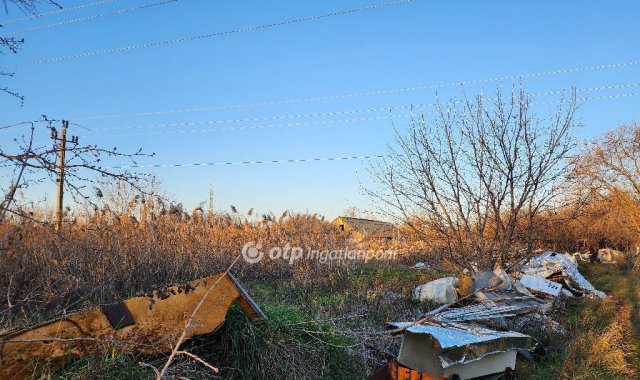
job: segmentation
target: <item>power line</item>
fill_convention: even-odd
[[[361,160],[366,160],[380,158],[384,158],[384,155],[380,154],[374,154],[370,155],[353,156],[337,157],[329,157],[313,158],[291,159],[267,160],[241,161],[216,162],[194,163],[155,164],[143,165],[138,165],[138,164],[107,167],[105,169],[121,169],[144,168],[159,168],[182,167],[194,167],[217,166],[246,165],[275,164],[298,163],[332,161]],[[640,93],[633,93],[631,94],[624,94],[604,96],[589,98],[590,100],[597,99],[606,99],[621,98],[633,96],[640,96]],[[557,101],[553,102],[545,102],[546,104],[557,103]]]
[[[581,88],[576,88],[576,92],[587,92],[608,90],[629,88],[636,87],[640,86],[640,83],[631,83],[629,84],[624,84],[608,85],[600,86],[585,88],[579,89]],[[557,90],[555,91],[533,93],[530,95],[536,96],[540,96],[555,95],[562,94],[567,92],[567,90]]]
[[[397,1],[357,8],[349,10],[333,12],[321,15],[312,16],[294,19],[278,22],[253,26],[226,31],[186,37],[140,44],[117,48],[107,49],[64,56],[30,61],[4,66],[4,68],[11,68],[28,66],[40,64],[44,64],[91,56],[103,55],[152,47],[167,45],[191,41],[208,38],[219,37],[237,33],[247,32],[310,21],[313,21],[326,18],[373,10],[386,7],[395,6],[411,2],[412,0],[399,0]]]
[[[183,109],[167,110],[121,114],[82,116],[71,118],[74,120],[91,120],[133,117],[153,116],[180,113],[188,113],[230,109],[237,109],[276,105],[311,102],[313,101],[336,100],[362,96],[380,95],[450,87],[514,80],[526,78],[540,77],[570,73],[627,67],[640,65],[640,61],[630,61],[628,62],[569,68],[547,71],[529,73],[525,73],[482,79],[443,83],[391,89],[376,90],[333,95],[299,98],[271,101],[239,104],[223,105],[216,105]]]
[[[236,123],[277,120],[297,119],[343,115],[388,111],[399,109],[417,108],[423,106],[428,106],[431,104],[420,104],[418,105],[407,105],[388,107],[382,107],[363,109],[324,112],[303,114],[295,114],[257,117],[232,119],[225,119],[206,121],[157,124],[139,125],[112,127],[113,128],[108,127],[94,130],[132,129],[136,129],[162,127],[200,125],[210,125]]]
[[[579,98],[576,100],[581,101],[603,100],[616,99],[632,97],[640,96],[640,93],[629,93],[627,94],[619,94],[603,96],[587,97]],[[558,103],[558,101],[546,101],[544,102],[540,102],[534,103],[539,105],[552,104]]]
[[[408,117],[412,114],[404,114],[402,115],[390,115],[361,118],[340,119],[293,123],[259,125],[239,126],[235,127],[215,128],[187,129],[189,130],[180,129],[176,129],[168,131],[149,132],[129,133],[106,135],[84,135],[79,137],[88,137],[92,138],[111,137],[140,136],[193,133],[216,132],[229,132],[242,130],[265,129],[291,127],[313,126],[348,123],[362,121],[368,121]],[[180,125],[184,126],[191,125],[201,125],[208,124],[211,122],[187,122],[181,123],[166,124],[175,126]]]
[[[0,25],[4,26],[20,22],[34,19],[38,19],[47,16],[54,15],[68,12],[84,8],[111,3],[119,0],[105,0],[86,4],[82,4],[75,6],[67,8],[57,9],[52,11],[36,14],[0,22]]]
[[[363,118],[357,118],[315,121],[308,122],[292,123],[257,125],[217,128],[212,128],[190,129],[184,130],[180,129],[176,130],[151,132],[127,133],[104,135],[84,135],[79,137],[88,138],[101,138],[120,137],[143,136],[152,136],[199,133],[231,132],[245,130],[270,129],[292,127],[299,127],[323,125],[336,125],[364,121],[404,118],[415,116],[410,113],[409,114],[393,115],[375,116]],[[604,100],[640,96],[640,93],[631,93],[627,94],[619,94],[603,96],[577,98],[578,101]],[[165,124],[165,126],[190,125],[200,125],[205,124],[214,123],[217,121],[202,121],[200,122],[192,122]],[[535,102],[533,103],[539,105],[558,104],[562,101],[554,100],[553,101]],[[429,116],[434,114],[434,112],[419,113],[423,116]]]
[[[91,20],[108,16],[122,14],[127,13],[133,11],[140,10],[157,6],[162,5],[169,3],[175,2],[178,0],[166,0],[168,1],[163,1],[139,6],[121,9],[116,11],[107,12],[89,16],[72,19],[50,24],[28,28],[7,33],[4,33],[5,36],[21,34],[23,33],[53,28],[65,25]]]
[[[297,127],[321,125],[328,125],[350,123],[360,121],[368,121],[410,117],[414,114],[403,114],[401,115],[391,115],[362,118],[328,120],[309,122],[262,125],[244,126],[221,128],[208,128],[184,130],[178,130],[151,132],[127,133],[108,135],[86,135],[81,137],[97,138],[112,137],[147,136],[183,134],[198,133],[227,132],[243,130],[264,129],[291,127]],[[605,100],[640,96],[640,93],[631,93],[627,94],[619,94],[603,96],[577,98],[578,101],[582,101]],[[554,100],[553,101],[533,102],[533,104],[541,105],[558,104],[562,101]],[[428,112],[420,114],[426,116],[433,115],[435,112]],[[191,124],[189,123],[175,123],[178,124]],[[210,123],[208,122],[196,122],[199,123]]]
[[[289,123],[265,124],[217,128],[181,129],[167,131],[128,133],[101,135],[86,135],[80,136],[93,138],[139,136],[165,135],[195,133],[228,132],[243,130],[266,129],[340,124],[364,121],[370,121],[411,117],[414,113],[400,114],[390,114],[364,117]],[[177,127],[207,125],[216,125],[228,123],[274,120],[306,118],[332,116],[346,114],[354,114],[381,111],[392,111],[396,109],[418,109],[432,106],[438,103],[431,103],[427,104],[409,105],[386,107],[307,114],[284,115],[250,118],[198,121],[140,125],[110,127],[93,129],[92,131],[104,131],[109,130]],[[630,93],[628,94],[615,94],[603,96],[583,97],[576,99],[580,101],[604,100],[640,96],[640,93]],[[602,90],[638,87],[640,83],[634,84],[623,84],[594,87],[576,90],[584,92]],[[534,93],[534,96],[564,94],[567,90],[559,90],[546,92]],[[551,101],[534,101],[534,104],[542,105],[559,103],[558,99]],[[433,115],[433,112],[421,112],[420,115]],[[459,100],[450,102],[450,104],[460,103]]]
[[[180,167],[214,166],[241,165],[273,164],[295,163],[310,162],[333,161],[360,160],[380,158],[385,157],[378,154],[376,155],[350,156],[342,157],[331,157],[315,158],[268,160],[246,161],[222,162],[196,163],[161,164],[139,165],[129,165],[108,167],[104,169],[118,169],[141,168],[157,168]]]
[[[121,126],[98,128],[94,128],[93,131],[108,130],[158,128],[188,126],[225,124],[234,123],[276,120],[295,119],[332,116],[387,111],[389,112],[394,110],[432,107],[438,104],[438,102],[430,103],[385,107],[340,111],[336,111],[306,114],[296,114],[233,119],[228,119],[201,121],[168,123]],[[340,122],[363,121],[386,119],[391,116],[376,116],[374,117],[344,119],[333,121],[326,121],[302,123],[279,124],[264,126],[253,126],[237,127],[222,129],[219,131],[234,130],[268,128],[284,126],[294,126],[331,123]],[[640,83],[633,83],[631,84],[623,84],[609,85],[579,89],[575,90],[578,92],[587,92],[638,87]],[[558,90],[530,94],[533,96],[541,96],[556,95],[567,93],[569,90]],[[460,102],[461,100],[449,102],[453,104]],[[410,115],[401,115],[401,117]]]

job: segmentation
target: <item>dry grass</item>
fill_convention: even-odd
[[[567,300],[566,309],[557,312],[554,318],[567,328],[567,335],[535,336],[546,344],[550,352],[548,359],[544,362],[520,368],[524,378],[539,379],[620,379],[640,379],[640,329],[637,324],[640,317],[640,299],[636,296],[640,290],[640,280],[625,268],[609,265],[593,264],[582,267],[586,276],[597,288],[605,291],[610,297],[604,300],[583,298]]]
[[[281,216],[213,213],[199,208],[187,213],[178,205],[164,205],[157,200],[131,197],[125,202],[95,211],[67,215],[68,222],[60,234],[34,221],[14,219],[0,226],[0,294],[4,306],[0,312],[0,331],[18,328],[75,310],[128,297],[161,285],[207,276],[225,270],[247,242],[261,242],[263,249],[288,244],[306,249],[334,250],[347,248],[348,240],[327,221],[316,215],[286,213]],[[293,370],[300,379],[332,378],[351,378],[354,373],[364,374],[385,360],[382,351],[393,354],[393,344],[369,335],[380,331],[389,320],[409,320],[429,308],[410,300],[410,291],[415,286],[445,274],[437,271],[416,271],[400,266],[426,260],[441,266],[430,250],[431,245],[410,237],[400,243],[411,255],[401,256],[398,262],[366,265],[360,262],[299,260],[292,265],[285,261],[262,260],[258,265],[239,261],[233,272],[270,316],[269,322],[257,325],[235,315],[217,335],[195,343],[194,352],[222,370],[222,378],[249,378],[254,372],[265,378],[280,378]],[[640,332],[633,333],[640,320],[640,283],[612,267],[589,273],[594,285],[618,296],[603,303],[598,300],[579,300],[557,319],[570,330],[570,338],[549,337],[553,352],[550,362],[531,369],[530,378],[602,379],[622,379],[638,377]],[[110,353],[99,359],[82,359],[72,364],[63,378],[110,378],[110,373],[143,379],[146,372],[137,367],[137,359]],[[170,375],[209,379],[211,374],[189,360],[180,359]],[[47,213],[26,209],[37,220],[47,219]],[[219,349],[211,353],[212,345]]]
[[[631,378],[637,375],[636,369],[631,367],[630,359],[635,355],[636,347],[629,341],[629,337],[633,334],[633,327],[631,323],[631,311],[629,305],[623,305],[618,308],[619,314],[611,324],[606,328],[604,332],[595,339],[593,344],[590,349],[587,365],[592,366],[601,366],[615,373],[627,376]]]
[[[132,217],[95,214],[67,225],[59,235],[48,227],[32,222],[6,223],[0,226],[0,266],[4,269],[0,275],[0,291],[7,307],[0,315],[1,326],[9,327],[32,322],[36,319],[49,318],[71,310],[131,296],[136,293],[159,285],[202,277],[223,271],[240,252],[246,242],[261,242],[266,249],[272,246],[288,244],[306,249],[344,249],[345,239],[333,226],[315,215],[286,215],[254,221],[240,218],[236,215],[216,215],[199,211],[189,216],[182,212],[149,214],[140,220]],[[250,264],[240,261],[234,269],[234,273],[242,278],[298,279],[319,276],[328,271],[341,271],[352,263],[333,263],[329,266],[308,260],[299,260],[292,265],[283,260],[264,260],[257,264]]]

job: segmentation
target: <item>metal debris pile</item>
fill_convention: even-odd
[[[468,379],[514,371],[518,354],[527,359],[535,358],[544,349],[531,337],[516,331],[509,331],[509,327],[522,327],[526,324],[551,325],[555,331],[562,331],[562,327],[547,315],[557,298],[585,296],[604,298],[605,294],[592,286],[579,272],[575,258],[570,255],[549,251],[532,258],[518,270],[508,273],[501,269],[476,273],[474,277],[446,277],[418,286],[413,293],[415,299],[441,304],[438,308],[421,316],[415,322],[394,322],[390,324],[391,333],[403,334],[403,342],[396,362],[391,363],[376,374],[377,378],[403,378],[405,372],[411,378],[456,379]]]
[[[534,279],[550,280],[550,281],[562,284],[561,292],[568,296],[579,296],[591,294],[600,298],[605,298],[606,296],[603,292],[596,290],[582,275],[579,271],[574,257],[570,255],[553,252],[549,251],[535,257],[530,260],[521,270],[522,275],[530,275]]]

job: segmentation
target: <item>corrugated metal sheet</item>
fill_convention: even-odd
[[[455,323],[438,324],[432,323],[415,324],[408,322],[396,322],[389,324],[394,328],[405,329],[405,333],[423,334],[436,340],[440,350],[439,357],[442,368],[445,369],[458,364],[466,364],[483,358],[488,355],[520,349],[529,349],[533,347],[533,342],[530,336],[516,332],[510,331],[503,332],[492,330],[479,326]]]
[[[505,332],[501,332],[481,327],[455,323],[448,323],[440,325],[431,324],[431,323],[415,325],[409,322],[394,322],[390,325],[396,328],[403,328],[407,327],[406,331],[419,334],[428,334],[437,339],[442,349],[458,347],[463,347],[470,344],[486,342],[499,339],[508,338],[522,338],[526,339],[531,337],[521,333],[509,331]]]

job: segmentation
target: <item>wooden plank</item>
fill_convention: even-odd
[[[411,380],[411,370],[405,367],[399,366],[398,365],[397,372],[397,380]]]

